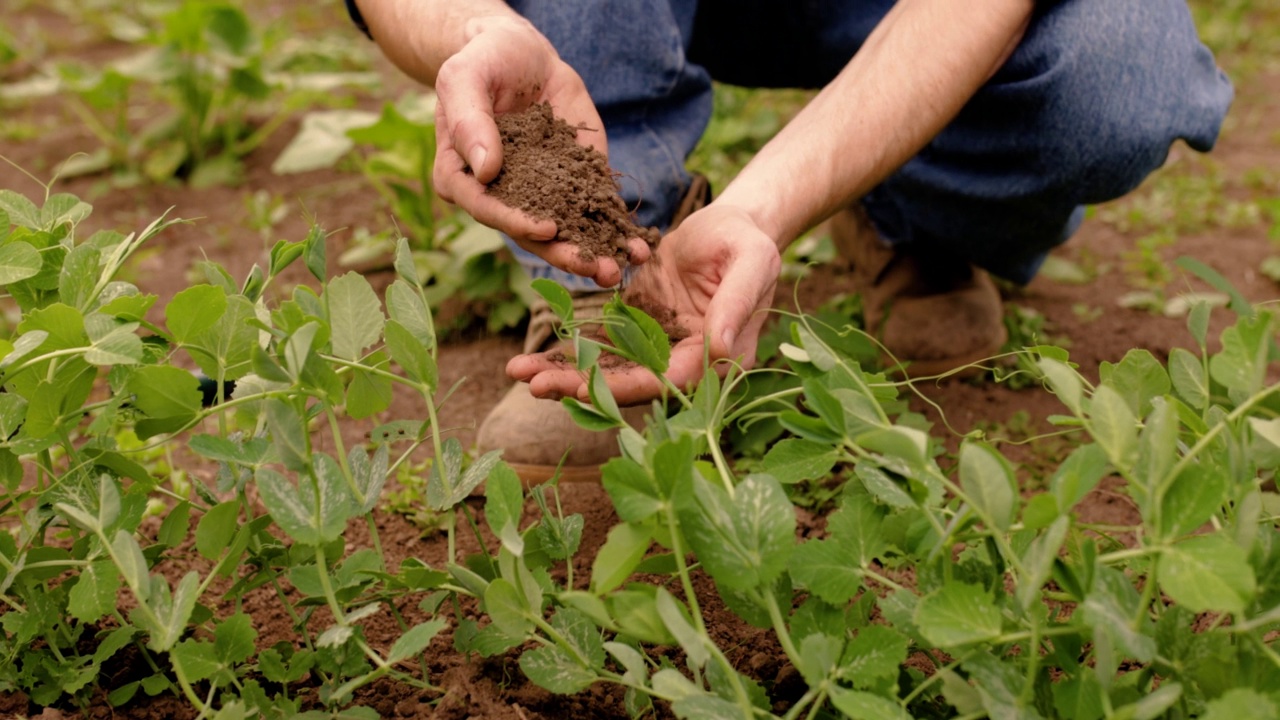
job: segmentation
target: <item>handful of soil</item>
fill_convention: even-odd
[[[554,115],[549,104],[541,102],[522,112],[499,115],[496,119],[503,145],[503,166],[495,180],[488,185],[486,192],[510,206],[524,211],[533,217],[555,221],[558,233],[557,239],[577,245],[581,259],[592,260],[598,257],[612,257],[625,269],[631,257],[625,242],[630,238],[640,237],[655,246],[660,236],[656,228],[643,228],[636,225],[629,210],[619,194],[620,187],[603,153],[576,143],[576,129]]]

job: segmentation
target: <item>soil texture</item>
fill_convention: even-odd
[[[594,149],[579,144],[576,139],[578,129],[555,116],[549,103],[540,103],[520,112],[500,115],[496,118],[503,145],[503,166],[497,177],[488,187],[487,192],[508,205],[522,210],[536,218],[553,220],[557,226],[557,239],[577,246],[582,259],[591,260],[600,257],[613,257],[624,269],[629,262],[628,240],[639,237],[654,246],[660,238],[657,229],[637,226],[619,192],[619,186],[605,156]]]

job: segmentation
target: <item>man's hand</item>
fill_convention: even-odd
[[[438,98],[436,117],[437,152],[432,181],[441,198],[454,202],[482,223],[505,232],[521,246],[555,266],[581,276],[590,277],[603,286],[613,286],[622,280],[622,270],[613,258],[582,260],[576,247],[554,240],[557,231],[553,221],[535,219],[485,194],[485,185],[497,177],[503,161],[502,146],[494,115],[519,111],[539,102],[549,102],[557,115],[578,128],[578,141],[607,155],[607,143],[601,120],[579,75],[563,62],[547,40],[523,19],[490,18],[474,22],[465,45],[441,65],[435,84]],[[643,263],[650,255],[648,245],[636,237],[629,247],[634,264]]]
[[[676,314],[678,323],[691,334],[673,347],[666,378],[681,388],[692,387],[703,376],[704,339],[708,341],[711,360],[735,359],[747,368],[754,362],[759,332],[772,301],[781,262],[775,241],[763,233],[742,210],[718,206],[714,203],[692,215],[660,242],[655,258],[641,269],[624,293],[624,298],[641,296],[668,305]],[[513,357],[506,369],[512,378],[528,382],[534,396],[553,398],[570,396],[587,401],[586,379],[581,372],[551,359],[549,352]],[[608,384],[619,404],[631,405],[645,402],[662,394],[663,385],[659,378],[641,367],[606,370]],[[722,362],[715,366],[721,374],[728,369]]]

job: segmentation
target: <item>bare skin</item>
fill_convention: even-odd
[[[718,198],[662,240],[657,261],[640,268],[633,282],[649,296],[667,299],[691,336],[675,346],[667,378],[680,387],[692,386],[701,378],[704,337],[713,359],[738,359],[749,366],[780,269],[779,252],[808,228],[867,192],[926,145],[1005,61],[1020,40],[1031,17],[1035,0],[987,0],[961,4],[950,0],[900,0],[840,74],[758,154]],[[437,131],[440,138],[435,177],[439,191],[481,221],[504,231],[557,267],[599,280],[615,278],[604,262],[589,269],[551,239],[554,230],[506,207],[494,207],[479,185],[497,175],[502,151],[492,116],[545,99],[572,124],[602,127],[582,82],[534,28],[498,0],[358,0],[373,33],[390,58],[417,79],[436,86],[439,102]],[[513,357],[506,369],[513,378],[529,382],[534,396],[586,398],[585,379],[542,353]],[[642,370],[613,372],[607,380],[620,403],[639,403],[661,394],[662,383]],[[580,133],[579,141],[605,150],[604,133]],[[470,159],[474,177],[462,172]]]

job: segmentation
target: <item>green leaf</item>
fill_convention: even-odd
[[[1222,275],[1202,262],[1194,258],[1185,256],[1175,259],[1175,265],[1194,274],[1209,284],[1217,290],[1226,294],[1231,297],[1231,310],[1243,318],[1252,315],[1253,309],[1246,298]],[[1200,341],[1203,345],[1203,336],[1199,336]]]
[[[984,709],[992,720],[1038,720],[1042,717],[1023,695],[1022,688],[1026,681],[1017,665],[1004,661],[993,654],[976,654],[965,660],[962,666],[969,674]]]
[[[859,493],[846,490],[843,496],[841,508],[828,518],[828,531],[856,567],[865,568],[875,559],[883,554],[886,548],[886,539],[881,531],[886,511],[879,507],[868,497]]]
[[[490,473],[500,461],[502,450],[494,450],[486,453],[471,463],[453,489],[453,493],[444,507],[453,507],[464,500],[482,483],[486,480]]]
[[[10,222],[18,226],[35,230],[43,228],[40,210],[26,197],[8,189],[0,190],[0,210],[6,213]]]
[[[385,326],[385,340],[387,349],[391,357],[411,380],[424,384],[433,389],[437,386],[438,380],[437,365],[427,346],[406,327],[396,320],[389,320]]]
[[[1212,378],[1231,390],[1235,390],[1248,395],[1257,394],[1265,380],[1268,354],[1271,346],[1272,315],[1268,312],[1260,312],[1252,319],[1242,318],[1234,325],[1225,329],[1221,335],[1222,351],[1210,359],[1210,371]]]
[[[1072,508],[1090,492],[1108,471],[1106,454],[1099,445],[1090,443],[1076,448],[1059,467],[1050,480],[1050,490],[1057,500],[1058,507],[1065,511]]]
[[[412,657],[421,653],[448,623],[445,618],[436,618],[429,621],[417,624],[398,637],[388,652],[387,662],[392,664]]]
[[[170,599],[167,585],[162,579],[159,584],[162,592],[153,595],[148,601],[159,624],[151,629],[151,638],[147,646],[161,653],[174,646],[185,630],[198,598],[200,577],[196,571],[190,571],[179,581]]]
[[[582,667],[567,653],[558,647],[550,646],[526,651],[520,656],[519,663],[522,671],[535,684],[553,693],[567,695],[576,694],[588,688],[596,679],[595,673]]]
[[[379,444],[371,459],[363,448],[354,447],[348,455],[348,463],[352,473],[354,482],[362,497],[353,499],[355,513],[366,514],[372,512],[380,499],[389,471],[389,447],[385,444]]]
[[[347,134],[349,130],[370,125],[377,121],[377,115],[368,111],[355,109],[340,109],[336,110],[314,110],[303,115],[298,132],[271,165],[274,174],[294,174],[332,167],[344,156],[354,148],[355,143]]]
[[[862,585],[863,574],[855,556],[850,553],[847,546],[834,540],[810,540],[796,548],[788,568],[792,578],[818,597],[832,604],[846,603],[858,593]]]
[[[721,487],[707,483],[695,484],[695,501],[678,509],[681,527],[692,548],[710,575],[720,584],[733,589],[745,590],[770,583],[786,569],[795,541],[796,511],[778,481],[770,475],[750,475],[738,486],[732,499]]]
[[[352,368],[351,373],[351,381],[346,393],[346,410],[348,415],[356,420],[370,417],[389,408],[392,398],[392,380],[382,373],[388,371],[390,364],[384,353],[378,350],[365,359],[365,364],[381,372],[376,372],[362,368]]]
[[[564,287],[554,281],[543,278],[538,278],[531,281],[531,288],[546,301],[552,310],[563,324],[573,323],[574,318],[572,297]]]
[[[1149,633],[1150,622],[1134,623],[1140,603],[1138,593],[1122,573],[1099,563],[1094,570],[1094,585],[1087,596],[1083,608],[1085,621],[1093,627],[1094,653],[1097,664],[1096,677],[1103,684],[1109,686],[1124,655],[1141,662],[1149,662],[1156,653],[1156,643]]]
[[[671,351],[670,339],[659,323],[639,309],[625,305],[620,296],[615,296],[604,307],[605,331],[615,348],[624,356],[638,363],[658,375],[664,374],[667,370]]]
[[[1094,676],[1086,673],[1081,673],[1052,684],[1052,689],[1054,706],[1062,715],[1065,720],[1099,720],[1103,717],[1104,709],[1102,703],[1103,689]]]
[[[324,300],[328,309],[332,335],[331,341],[334,354],[342,359],[355,360],[360,357],[364,348],[374,345],[381,338],[385,319],[377,296],[366,279],[358,273],[350,272],[330,281],[324,293]]]
[[[802,439],[792,439],[781,440],[771,448],[763,459],[764,470],[786,485],[823,478],[829,475],[839,457],[838,451],[830,445]]]
[[[283,476],[268,468],[258,468],[254,476],[265,505],[274,521],[295,541],[305,545],[319,546],[340,536],[353,509],[351,502],[334,460],[320,454],[317,458],[325,458],[328,462],[317,462],[315,484],[301,492]]]
[[[85,361],[97,366],[130,365],[142,363],[145,353],[142,339],[135,334],[138,323],[126,323],[115,327],[105,334],[94,339],[92,344],[84,355]],[[92,315],[91,318],[106,318],[101,315]]]
[[[1023,609],[1029,611],[1040,598],[1041,590],[1051,573],[1053,565],[1064,542],[1071,523],[1070,517],[1060,515],[1044,533],[1036,537],[1023,555],[1022,564],[1025,574],[1020,578],[1014,594]]]
[[[429,507],[435,510],[444,510],[453,507],[457,487],[461,479],[463,458],[463,451],[460,441],[453,437],[445,439],[443,450],[443,457],[434,459],[429,472],[427,486],[427,502]]]
[[[652,533],[647,527],[629,523],[620,523],[610,530],[605,542],[600,548],[592,565],[591,582],[591,591],[598,595],[603,595],[615,589],[628,579],[642,560],[653,541]]]
[[[239,516],[240,504],[238,500],[231,500],[216,505],[204,513],[197,525],[195,536],[195,546],[200,555],[210,560],[216,560],[222,552],[230,543],[239,528]]]
[[[518,531],[523,511],[524,496],[520,479],[513,469],[504,462],[499,461],[494,466],[489,475],[485,489],[485,517],[490,529],[495,535],[499,535],[503,529],[509,527]]]
[[[1132,467],[1137,455],[1137,429],[1135,416],[1122,396],[1107,385],[1101,385],[1095,391],[1092,398],[1090,415],[1086,422],[1089,431],[1095,440],[1103,449],[1112,463],[1123,472],[1128,472]]]
[[[1220,534],[1194,537],[1165,549],[1161,555],[1157,567],[1161,588],[1176,602],[1194,612],[1226,612],[1236,614],[1242,613],[1255,594],[1257,582],[1244,551]]]
[[[100,278],[101,266],[101,252],[93,245],[83,244],[73,248],[65,256],[58,277],[58,292],[60,301],[86,314],[90,309],[89,305]],[[0,259],[2,259],[5,248],[0,246]],[[1,260],[0,268],[4,267]]]
[[[838,687],[832,688],[831,701],[845,716],[857,720],[909,720],[910,717],[901,706],[885,697],[866,692],[845,690]]]
[[[214,653],[224,666],[229,668],[244,662],[254,654],[257,633],[249,616],[242,612],[233,615],[219,623],[214,630]]]
[[[629,522],[643,522],[663,509],[666,498],[652,474],[637,462],[625,457],[614,457],[602,467],[602,484],[609,495],[620,519]]]
[[[664,625],[684,651],[692,666],[700,669],[704,667],[711,656],[703,638],[694,627],[685,608],[664,588],[658,587],[655,603],[655,608]]]
[[[170,655],[175,664],[181,668],[184,677],[191,682],[199,682],[212,677],[222,668],[214,655],[212,643],[194,639],[187,639],[176,645],[171,651]]]
[[[1168,366],[1172,385],[1175,392],[1194,409],[1202,410],[1208,405],[1209,393],[1208,379],[1200,358],[1183,348],[1174,347],[1170,351]]]
[[[227,380],[236,380],[251,371],[253,351],[258,342],[258,329],[251,323],[257,319],[253,303],[241,294],[227,297],[227,308],[214,325],[192,337],[185,348],[206,376],[215,378],[220,376]]]
[[[1240,720],[1247,718],[1254,720],[1278,720],[1280,716],[1280,708],[1275,700],[1252,689],[1243,687],[1230,689],[1217,698],[1206,703],[1202,720]]]
[[[572,397],[566,397],[561,399],[562,406],[577,425],[591,432],[602,432],[625,426],[625,423],[618,418],[611,417],[602,412],[594,406],[583,403]],[[602,373],[596,376],[603,378]]]
[[[1145,417],[1151,408],[1151,400],[1168,392],[1171,386],[1169,377],[1162,364],[1147,349],[1133,349],[1128,351],[1119,364],[1103,363],[1099,370],[1102,383],[1118,391],[1137,417]]]
[[[17,241],[0,246],[0,286],[10,285],[38,275],[43,265],[43,261],[38,250],[27,242]]]
[[[530,611],[514,584],[503,578],[497,578],[489,583],[484,592],[485,611],[490,615],[494,624],[505,634],[522,638],[532,631],[533,624],[529,617]]]
[[[112,542],[113,557],[123,578],[141,602],[146,602],[149,597],[151,587],[147,563],[137,542],[130,532],[122,529],[116,532]]]
[[[187,344],[214,326],[227,310],[228,300],[226,293],[222,288],[210,285],[197,285],[185,289],[176,294],[165,308],[166,324],[175,341],[180,344]]]
[[[1162,683],[1160,687],[1154,690],[1138,701],[1127,706],[1117,709],[1115,715],[1119,717],[1135,720],[1155,720],[1160,717],[1179,700],[1182,694],[1182,687],[1180,683],[1171,681]]]
[[[980,586],[959,582],[953,582],[922,598],[917,606],[914,619],[921,632],[929,642],[943,649],[992,640],[1000,636],[1002,631],[1002,616],[988,592]]]
[[[988,446],[973,442],[965,442],[959,450],[959,473],[961,486],[977,511],[990,519],[1001,533],[1007,531],[1016,514],[1018,503],[1016,483],[1012,469],[1005,458]]]
[[[1161,533],[1163,537],[1173,539],[1192,532],[1208,521],[1222,506],[1226,499],[1231,482],[1227,468],[1205,464],[1188,466],[1177,476],[1164,495],[1161,501]]]
[[[1077,372],[1065,363],[1046,357],[1041,357],[1037,362],[1037,366],[1044,375],[1052,391],[1072,413],[1078,416],[1083,415],[1083,384]]]
[[[266,420],[274,447],[281,461],[288,469],[300,472],[308,470],[311,465],[311,456],[306,423],[295,407],[290,403],[278,398],[270,398],[266,403]]]
[[[68,597],[67,611],[71,616],[85,623],[93,623],[117,608],[116,596],[120,586],[120,573],[111,561],[99,561],[84,566]]]
[[[431,313],[423,299],[407,281],[398,279],[386,290],[386,304],[389,317],[398,323],[425,348],[429,350],[435,345],[436,341]]]
[[[157,432],[166,432],[178,429],[188,423],[200,411],[202,398],[198,379],[188,371],[168,365],[141,366],[129,378],[127,390],[132,396],[132,404],[141,412],[153,419],[165,421],[163,425],[156,426]],[[147,436],[140,432],[139,437]]]
[[[907,658],[909,642],[907,637],[894,629],[880,625],[870,625],[860,629],[857,636],[846,646],[840,662],[839,677],[852,683],[855,688],[867,689],[876,685],[880,680],[896,677],[900,666]]]

